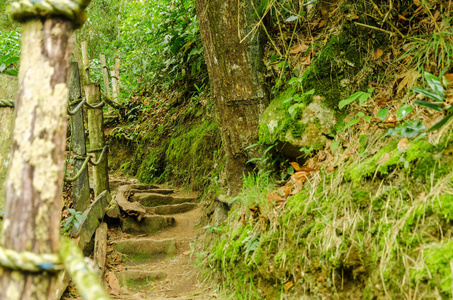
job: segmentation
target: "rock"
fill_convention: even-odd
[[[115,250],[123,254],[133,256],[151,256],[157,254],[176,254],[177,252],[176,244],[174,239],[168,239],[158,240],[150,238],[142,238],[138,239],[130,239],[118,241],[115,244]]]
[[[299,104],[293,101],[285,103],[290,97],[294,97],[294,91],[289,90],[281,94],[273,100],[265,111],[260,121],[259,130],[260,142],[271,145],[277,143],[278,149],[286,156],[295,160],[305,154],[300,150],[303,148],[314,150],[320,149],[324,147],[327,140],[326,135],[331,134],[336,121],[334,112],[325,106],[320,99],[315,100],[307,106],[302,99]],[[307,94],[304,99],[308,99]]]
[[[131,189],[143,190],[158,189],[160,188],[160,186],[153,184],[142,184],[136,183],[138,184],[132,184],[130,185]]]
[[[131,193],[133,194],[138,193],[155,193],[162,194],[166,195],[171,194],[175,191],[172,189],[149,189],[145,190],[135,189],[131,189]]]
[[[168,204],[172,204],[173,198],[172,196],[159,194],[155,193],[136,193],[135,195],[131,197],[131,201],[133,202],[137,202],[145,206],[151,207],[152,206],[156,206]]]
[[[140,284],[146,285],[151,281],[163,279],[165,278],[167,274],[163,272],[155,271],[132,270],[125,270],[127,271],[116,272],[115,274],[118,279],[122,284],[127,284],[125,285],[131,284],[134,286],[142,285]]]
[[[196,208],[198,205],[195,203],[183,203],[179,204],[171,205],[166,205],[148,208],[147,211],[153,213],[161,215],[167,215],[172,214],[183,213],[191,210]]]
[[[121,228],[122,226],[122,231],[131,234],[146,234],[156,232],[163,229],[174,225],[175,221],[173,217],[153,215],[147,215],[139,221],[133,217],[128,217],[122,220]]]
[[[140,203],[136,202],[130,202],[128,199],[131,192],[131,186],[125,185],[127,186],[120,186],[114,199],[114,200],[123,211],[130,216],[134,216],[137,217],[137,220],[140,221],[146,213],[146,209]],[[114,214],[114,212],[111,213]]]

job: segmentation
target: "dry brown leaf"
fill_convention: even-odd
[[[301,64],[304,65],[310,65],[311,63],[311,51],[308,55],[302,58],[301,59]]]
[[[187,255],[186,256],[191,254],[192,252],[192,250],[190,250],[183,252],[183,255]]]
[[[417,6],[421,6],[421,1],[419,0],[413,0],[413,3]]]
[[[296,182],[294,185],[294,189],[291,192],[292,195],[294,195],[298,193],[302,190],[303,186],[303,182],[302,181],[298,181],[300,182]]]
[[[402,15],[398,14],[398,18],[405,21],[408,21],[408,19]]]
[[[321,21],[318,25],[318,28],[321,28],[325,26],[327,22],[328,21],[324,19],[322,20]]]
[[[445,74],[444,77],[449,81],[448,85],[453,85],[453,74],[451,73],[447,74]]]
[[[386,124],[387,123],[395,123],[397,122],[397,118],[396,115],[392,115],[388,117],[385,119]]]
[[[292,178],[294,182],[302,181],[303,183],[306,180],[308,175],[310,174],[304,171],[300,171],[295,173],[290,177]]]
[[[240,217],[240,221],[242,222],[243,226],[246,226],[245,213],[242,213]]]
[[[387,99],[382,99],[376,100],[376,104],[379,108],[379,106],[383,106],[385,104],[392,101],[394,99],[392,98],[385,98]]]
[[[378,48],[375,53],[373,57],[375,60],[380,58],[383,54],[384,53],[382,49]]]
[[[107,276],[107,280],[109,285],[111,289],[113,294],[115,295],[119,295],[121,288],[118,280],[116,276],[113,272],[109,272]]]
[[[397,88],[397,94],[401,92],[404,87],[412,88],[414,85],[416,81],[420,76],[420,74],[416,71],[414,69],[410,69],[408,70],[399,77],[402,78],[402,79],[398,85]]]
[[[296,54],[300,52],[303,52],[309,49],[309,45],[307,45],[304,43],[294,46],[290,49],[290,53],[292,54]]]
[[[296,162],[290,162],[290,164],[294,169],[296,172],[299,171],[301,171],[301,169],[300,165]]]
[[[399,151],[405,151],[409,145],[409,140],[407,138],[403,138],[399,141],[398,146]]]
[[[377,163],[380,165],[383,164],[388,161],[391,157],[390,153],[386,153]]]
[[[275,200],[277,202],[282,202],[286,201],[286,199],[278,195],[273,194],[269,194],[268,193],[267,198],[269,201],[269,202],[273,202]]]
[[[285,291],[288,291],[290,288],[294,286],[294,285],[293,281],[290,281],[286,283],[285,282],[284,287]]]

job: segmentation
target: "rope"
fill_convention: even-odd
[[[95,109],[102,108],[104,106],[104,102],[101,101],[101,102],[95,105],[91,105],[87,103],[85,103],[85,106],[89,109]]]
[[[18,270],[30,272],[57,271],[62,270],[63,266],[59,257],[55,254],[41,254],[41,255],[31,252],[17,252],[13,250],[0,247],[0,266],[8,268],[14,270]]]
[[[86,169],[88,164],[90,161],[91,157],[89,156],[87,156],[82,166],[78,172],[74,177],[65,177],[64,180],[66,182],[73,182],[77,180],[82,174],[85,169]]]
[[[0,99],[0,107],[14,107],[15,103],[16,102],[12,100]]]
[[[102,151],[97,161],[93,162],[94,161],[91,161],[92,156],[83,157],[79,156],[75,156],[76,159],[85,159],[84,163],[80,169],[74,177],[65,177],[64,180],[66,182],[73,182],[77,180],[82,174],[85,169],[87,168],[88,164],[88,163],[94,166],[98,166],[104,158],[105,153],[108,148],[107,144],[102,150],[100,149],[94,149],[97,151],[90,150],[87,152],[97,152]]]
[[[98,166],[103,159],[104,157],[105,151],[107,150],[108,146],[104,146],[104,148],[103,148],[101,153],[97,161],[96,162],[92,162],[91,160],[88,162],[94,166]]]
[[[64,17],[72,21],[76,29],[81,27],[85,22],[87,18],[85,11],[85,8],[90,4],[91,0],[77,0],[73,1],[69,0],[19,0],[21,1],[12,3],[9,11],[12,19],[21,23],[25,22],[29,19],[34,18],[51,17],[49,16],[58,17]]]
[[[81,108],[82,108],[86,101],[86,98],[83,98],[79,103],[76,108],[73,108],[75,109],[71,111],[70,108],[73,105],[68,106],[68,113],[71,117],[72,116],[79,112]]]

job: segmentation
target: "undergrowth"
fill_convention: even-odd
[[[376,153],[363,156],[360,152],[353,154],[333,171],[321,170],[311,175],[300,192],[288,198],[286,202],[270,201],[268,196],[275,187],[268,173],[258,173],[244,179],[243,191],[232,206],[227,220],[215,230],[206,232],[206,237],[210,242],[200,257],[207,267],[205,275],[220,283],[224,299],[320,299],[328,295],[345,299],[376,299],[437,298],[448,299],[452,297],[452,279],[451,262],[453,258],[451,236],[453,213],[453,167],[451,163],[452,129],[451,124],[438,143],[431,143],[429,138],[411,141],[406,151],[399,151],[395,138],[375,138],[382,136],[383,131],[378,131],[367,139],[369,148],[380,148]],[[379,161],[384,153],[390,153],[390,158],[385,162]]]

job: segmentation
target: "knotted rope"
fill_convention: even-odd
[[[54,271],[61,270],[63,269],[63,265],[58,255],[54,254],[43,254],[39,255],[35,253],[31,252],[17,252],[13,250],[7,249],[0,247],[0,266],[8,268],[14,270],[19,270],[31,272]]]
[[[76,29],[81,27],[85,22],[87,18],[85,11],[85,9],[92,0],[77,0],[73,1],[69,0],[21,0],[11,4],[9,12],[12,19],[21,23],[25,22],[29,19],[35,18],[52,17],[64,17],[72,21]]]

